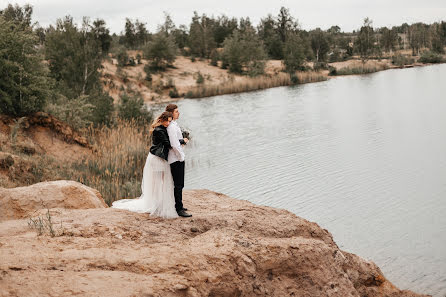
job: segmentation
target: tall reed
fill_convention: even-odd
[[[306,83],[310,83],[323,81],[327,80],[327,75],[324,75],[323,73],[315,71],[310,71],[306,72],[297,72],[296,75],[298,79],[298,83],[302,84]]]
[[[336,71],[331,72],[331,75],[350,75],[365,74],[372,73],[388,69],[389,67],[387,64],[375,63],[370,65],[371,64],[354,65],[337,69],[336,70]]]
[[[227,81],[221,84],[202,85],[190,88],[186,94],[186,97],[191,98],[199,98],[227,94],[246,92],[281,86],[288,86],[293,84],[288,74],[282,72],[274,75],[265,75],[252,78],[248,78],[238,81]],[[321,81],[328,79],[326,76],[318,72],[297,72],[296,75],[298,78],[298,83],[305,83]]]
[[[106,203],[110,205],[114,201],[123,198],[131,198],[138,197],[141,193],[141,182],[143,169],[150,146],[149,126],[140,127],[136,121],[127,121],[119,120],[117,124],[111,128],[105,127],[98,129],[91,128],[86,132],[92,144],[94,152],[83,160],[73,165],[73,169],[78,173],[77,180],[89,186],[98,190],[103,196]]]
[[[284,73],[280,73],[273,76],[261,76],[253,78],[247,78],[240,81],[227,81],[221,84],[217,85],[214,84],[210,85],[202,85],[194,87],[188,90],[185,97],[192,98],[199,98],[212,96],[226,94],[238,93],[252,91],[262,89],[275,87],[289,85],[290,83],[290,79],[288,75]]]

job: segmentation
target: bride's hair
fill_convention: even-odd
[[[173,118],[173,114],[171,112],[165,111],[160,115],[158,116],[151,126],[149,132],[149,134],[152,134],[155,128],[162,125],[162,122],[167,121],[169,117],[172,118]]]

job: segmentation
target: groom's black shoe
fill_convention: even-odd
[[[177,212],[179,216],[184,217],[191,217],[192,215],[187,213],[183,210],[181,210]]]

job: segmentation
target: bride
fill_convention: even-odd
[[[174,218],[178,217],[175,207],[174,189],[174,185],[170,167],[167,161],[169,149],[171,148],[167,131],[167,128],[172,120],[173,116],[171,112],[163,112],[154,122],[150,129],[153,145],[152,145],[144,167],[142,183],[141,187],[142,191],[142,195],[138,198],[134,199],[123,199],[113,202],[112,207],[115,208],[128,210],[136,212],[149,213],[154,216],[158,216],[164,218]]]

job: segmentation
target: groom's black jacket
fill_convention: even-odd
[[[166,127],[165,127],[161,125],[155,128],[152,135],[152,142],[153,144],[150,149],[150,153],[151,153],[166,160],[167,162],[168,156],[168,152],[171,147]]]

